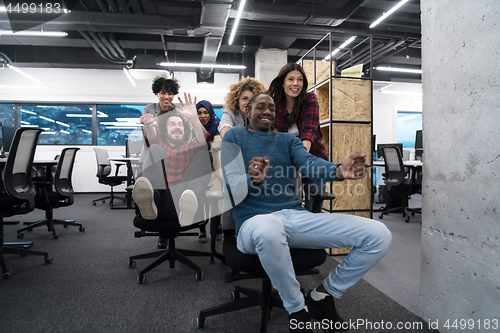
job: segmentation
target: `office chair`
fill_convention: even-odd
[[[415,209],[409,208],[408,202],[411,194],[421,193],[421,181],[416,176],[417,172],[412,172],[410,178],[406,177],[407,173],[404,166],[400,152],[397,148],[391,147],[385,147],[384,149],[385,173],[383,174],[389,195],[389,200],[387,204],[383,209],[378,218],[382,219],[384,215],[394,212],[402,212],[406,222],[410,222],[410,214],[421,213],[421,209]]]
[[[237,286],[231,293],[232,302],[217,306],[201,311],[197,320],[198,329],[206,327],[206,317],[212,316],[258,306],[261,306],[261,320],[260,333],[266,333],[270,314],[273,306],[283,309],[283,304],[277,293],[273,290],[271,282],[269,277],[264,270],[260,262],[258,255],[252,255],[244,254],[237,249],[234,221],[226,218],[227,212],[222,215],[222,224],[224,231],[223,254],[213,253],[231,268],[231,272],[227,273],[225,277],[226,282],[257,278],[262,279],[262,289],[258,290]],[[293,264],[296,275],[305,275],[318,274],[319,272],[315,267],[322,265],[326,260],[327,255],[324,249],[290,249]],[[313,198],[314,213],[320,213],[322,208],[321,203],[323,199],[334,199],[328,193],[324,193],[322,198],[319,196]],[[211,222],[212,246],[213,252],[215,248],[214,227],[215,223]],[[220,198],[220,194],[210,193],[215,199]],[[246,295],[246,297],[241,298],[241,294]]]
[[[52,261],[47,252],[34,251],[10,245],[4,244],[3,219],[11,216],[28,213],[35,209],[35,197],[36,193],[31,176],[31,172],[35,150],[39,134],[44,130],[31,128],[19,128],[15,134],[10,153],[5,164],[2,180],[4,184],[0,190],[0,223],[0,265],[2,269],[2,275],[5,280],[11,278],[11,272],[7,270],[4,257],[4,254],[18,254],[22,256],[33,255],[43,256],[46,263],[51,263]]]
[[[80,148],[65,148],[59,157],[53,181],[50,174],[48,179],[34,181],[34,183],[39,190],[35,198],[35,205],[37,209],[45,210],[45,219],[34,222],[25,222],[24,224],[29,226],[17,230],[17,238],[24,238],[23,231],[31,231],[35,228],[46,225],[49,231],[52,231],[53,238],[58,238],[54,225],[57,224],[62,225],[66,228],[69,226],[78,226],[81,233],[86,229],[81,224],[77,223],[73,220],[62,220],[53,218],[53,209],[72,205],[74,201],[73,197],[74,193],[71,180],[76,154]]]
[[[136,212],[138,212],[133,222],[134,226],[141,230],[134,233],[136,238],[148,236],[162,237],[168,241],[167,249],[163,249],[149,253],[129,257],[129,267],[133,269],[136,265],[135,260],[153,258],[157,258],[154,262],[139,272],[138,279],[139,284],[146,282],[146,278],[145,274],[164,262],[169,260],[170,268],[175,268],[175,261],[178,261],[192,269],[196,272],[196,280],[200,281],[204,278],[200,267],[186,257],[189,256],[201,256],[210,257],[210,262],[214,263],[214,254],[211,252],[205,252],[176,248],[175,241],[176,237],[191,236],[198,236],[198,232],[185,232],[194,229],[198,229],[200,226],[205,225],[210,221],[207,219],[203,221],[186,226],[180,226],[178,220],[163,221],[143,219],[137,208]],[[163,155],[161,162],[165,183],[168,184],[165,166],[165,157],[163,151]],[[218,222],[214,222],[216,227]]]
[[[120,199],[126,201],[126,197],[115,196],[113,191],[113,187],[119,185],[123,183],[127,180],[127,176],[118,176],[119,170],[123,163],[116,163],[115,176],[110,176],[112,169],[111,163],[109,160],[109,156],[107,150],[98,148],[94,148],[96,156],[97,166],[97,173],[96,175],[100,184],[109,185],[111,188],[110,195],[108,196],[93,200],[92,205],[96,206],[96,202],[101,201],[105,203],[106,199],[110,199],[109,204],[112,207],[114,199]]]

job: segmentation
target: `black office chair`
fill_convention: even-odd
[[[385,168],[384,179],[389,195],[389,200],[387,204],[383,209],[378,218],[382,219],[384,215],[394,212],[401,212],[406,222],[410,222],[410,214],[421,213],[421,209],[417,208],[409,208],[409,198],[412,194],[421,193],[421,181],[417,176],[417,172],[412,172],[408,178],[407,173],[404,166],[401,154],[399,149],[392,147],[383,148],[384,154]]]
[[[241,280],[257,278],[262,279],[262,290],[257,290],[236,286],[231,295],[233,301],[225,304],[201,311],[197,320],[197,326],[200,328],[206,327],[206,317],[227,313],[257,306],[261,306],[261,322],[260,333],[266,333],[272,307],[277,307],[283,309],[283,304],[276,291],[273,291],[272,285],[269,277],[264,270],[260,262],[258,255],[252,255],[244,254],[237,249],[237,243],[235,233],[233,220],[225,218],[227,215],[227,211],[222,218],[222,224],[224,231],[223,254],[216,253],[215,256],[222,259],[232,270],[225,275],[225,282],[231,282]],[[315,267],[322,265],[326,260],[327,256],[324,249],[290,249],[293,264],[296,275],[305,275],[318,274],[319,272]],[[320,203],[322,199],[319,195],[313,198],[314,213],[320,213],[322,208]],[[212,249],[215,250],[215,223],[211,222]],[[208,195],[212,195],[214,199],[220,199],[220,194],[208,192]],[[323,200],[330,199],[334,199],[327,193],[323,193]],[[240,298],[242,293],[247,297]]]
[[[105,185],[109,185],[111,188],[110,195],[108,196],[93,200],[92,204],[95,206],[97,201],[102,201],[104,204],[108,198],[109,200],[109,205],[113,206],[114,199],[119,199],[125,202],[127,198],[123,197],[114,195],[113,188],[115,186],[123,184],[127,180],[127,176],[118,176],[119,170],[123,163],[116,163],[115,176],[110,176],[112,169],[112,167],[107,150],[98,148],[94,148],[96,156],[97,166],[97,174],[98,182]]]
[[[45,219],[34,222],[25,222],[24,224],[29,226],[17,230],[17,238],[24,238],[23,231],[31,231],[35,228],[46,225],[48,230],[52,232],[54,239],[58,238],[54,225],[57,224],[62,225],[66,228],[69,226],[78,226],[81,233],[86,229],[79,223],[77,223],[73,220],[62,220],[53,218],[53,209],[72,205],[74,201],[73,197],[74,193],[72,186],[72,175],[76,154],[80,148],[65,148],[59,157],[58,162],[54,176],[54,179],[40,179],[34,182],[38,189],[38,192],[35,198],[35,204],[37,209],[45,210]]]
[[[207,220],[186,226],[180,226],[178,220],[165,221],[151,220],[143,219],[139,212],[134,219],[133,224],[141,230],[135,232],[135,238],[150,236],[161,237],[168,240],[168,248],[148,253],[129,257],[129,267],[133,269],[136,265],[135,260],[153,258],[157,258],[154,262],[139,272],[138,279],[138,283],[141,284],[145,282],[146,278],[145,274],[165,261],[169,261],[171,269],[175,267],[175,261],[178,261],[196,271],[196,280],[199,281],[203,279],[201,268],[192,261],[187,258],[187,256],[201,256],[210,257],[210,262],[214,263],[214,254],[211,252],[205,252],[176,248],[175,241],[176,237],[189,236],[198,236],[198,232],[185,232],[193,229],[197,229],[201,226],[207,224],[209,220]],[[161,163],[165,181],[167,184],[167,177],[165,171],[165,162],[162,158]],[[219,222],[212,222],[216,227]]]
[[[4,257],[4,254],[35,255],[43,256],[46,263],[51,263],[52,261],[47,252],[42,252],[29,250],[15,246],[11,246],[4,244],[3,224],[3,218],[28,213],[35,209],[35,196],[36,192],[32,183],[31,172],[34,155],[38,137],[43,130],[31,128],[19,128],[15,134],[9,155],[5,164],[2,180],[4,185],[0,188],[0,221],[0,265],[2,269],[3,278],[8,280],[11,276],[11,272],[7,270]]]

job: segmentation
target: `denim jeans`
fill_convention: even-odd
[[[366,272],[376,264],[387,253],[392,237],[390,232],[383,223],[354,215],[322,213],[315,214],[305,210],[290,210],[286,209],[269,214],[255,216],[245,221],[239,231],[237,238],[237,246],[240,251],[247,254],[257,254],[274,287],[279,293],[285,308],[289,313],[300,311],[304,307],[305,301],[296,278],[290,254],[289,248],[304,248],[315,249],[353,247],[345,259],[323,280],[323,285],[330,294],[338,299],[350,287],[360,280]]]

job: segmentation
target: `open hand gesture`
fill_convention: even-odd
[[[179,96],[178,98],[181,105],[183,109],[182,113],[186,118],[191,119],[195,117],[198,118],[196,107],[196,97],[195,97],[193,102],[191,96],[188,92],[188,94],[184,93],[184,102]]]
[[[151,127],[155,127],[157,123],[156,122],[155,117],[153,114],[145,113],[147,114],[143,114],[140,118],[140,123],[146,126]]]
[[[336,171],[338,179],[352,179],[354,180],[363,178],[366,174],[366,169],[368,166],[365,159],[366,155],[364,154],[352,154],[345,160],[343,164],[338,167]]]

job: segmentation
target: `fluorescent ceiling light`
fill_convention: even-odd
[[[15,32],[3,30],[0,30],[0,36],[15,36],[13,37],[20,36],[25,36],[46,37],[64,37],[68,35],[66,32],[52,31],[23,31]]]
[[[136,87],[136,84],[134,80],[128,71],[127,68],[123,68],[123,70],[125,73],[127,77],[131,83],[133,87]]]
[[[92,133],[92,132],[88,130],[82,129],[83,132],[88,133]]]
[[[20,123],[26,125],[30,125],[30,123],[25,121],[20,121]]]
[[[0,12],[6,12],[6,8],[2,5],[1,7],[0,5]]]
[[[406,95],[421,96],[422,96],[422,93],[412,92],[397,91],[391,90],[382,90],[381,88],[380,92],[386,94]]]
[[[55,120],[42,116],[40,116],[38,117],[47,121],[55,123]]]
[[[41,132],[41,134],[47,135],[47,134],[51,135],[56,134],[55,132],[51,132],[43,131],[45,132]]]
[[[92,117],[92,115],[90,114],[66,114],[66,117]]]
[[[66,134],[70,134],[70,132],[64,130],[60,130],[60,132]]]
[[[158,65],[166,67],[184,67],[205,68],[209,68],[230,69],[246,69],[246,66],[240,65],[228,65],[210,64],[206,64],[186,63],[171,63],[163,62],[158,64]]]
[[[372,23],[369,27],[370,29],[374,27],[380,23],[382,21],[407,2],[410,0],[403,0],[401,1],[387,12],[382,15],[382,16]]]
[[[56,124],[63,126],[70,127],[70,125],[68,124],[57,121],[56,120]]]
[[[237,14],[233,27],[228,44],[231,45],[232,45],[233,40],[238,27],[241,16],[246,0],[241,0],[239,9],[238,10]]]
[[[411,116],[400,117],[402,118],[397,118],[397,120],[398,122],[403,121],[414,119],[419,117],[416,115],[409,115]]]
[[[14,66],[10,64],[6,65],[13,70],[26,77],[39,84],[40,85],[42,85],[42,83],[38,80],[21,70]]]
[[[342,44],[329,55],[324,58],[323,61],[328,61],[333,56],[337,53],[341,51],[340,50],[344,48],[352,42],[358,36],[353,36],[350,38]]]
[[[48,89],[51,87],[45,86],[27,86],[9,85],[0,85],[0,88],[11,89],[24,89],[22,90],[31,89]]]
[[[420,74],[422,73],[421,69],[411,69],[403,68],[389,67],[385,67],[377,66],[379,67],[375,67],[375,69],[385,71],[401,72],[408,73],[416,73]]]
[[[38,114],[34,112],[21,109],[20,110],[20,111],[26,113],[36,115]]]

